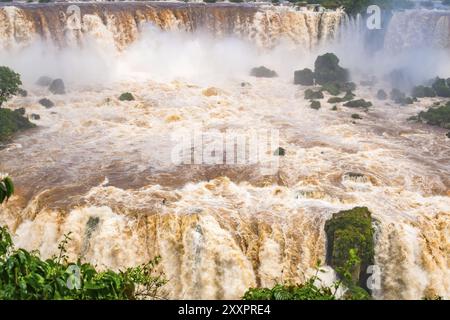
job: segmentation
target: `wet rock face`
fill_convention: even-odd
[[[327,237],[327,263],[335,269],[340,277],[344,277],[338,270],[345,267],[346,262],[350,259],[350,250],[355,249],[360,262],[351,270],[353,282],[370,293],[370,291],[367,285],[367,280],[369,276],[367,272],[368,267],[374,264],[374,233],[371,214],[367,207],[356,207],[350,210],[342,211],[333,214],[332,218],[325,223],[325,230]]]
[[[44,99],[39,100],[39,104],[40,104],[46,108],[48,109],[54,107],[55,105],[52,101],[46,98],[42,98]]]

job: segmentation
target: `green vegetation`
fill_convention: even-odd
[[[0,108],[2,104],[11,98],[11,96],[18,94],[20,89],[20,85],[22,85],[22,83],[19,75],[9,68],[4,66],[0,66]]]
[[[22,115],[22,110],[19,109],[14,111],[9,109],[1,108],[0,111],[0,142],[5,141],[11,137],[11,136],[19,131],[35,127],[36,126],[27,119],[27,118]]]
[[[446,129],[450,129],[450,102],[446,102],[448,104],[434,108],[430,108],[426,111],[420,112],[417,117],[412,118],[411,120],[417,120],[425,122],[430,125],[438,126]]]
[[[372,227],[372,219],[370,211],[365,207],[356,207],[350,210],[343,211],[333,214],[332,218],[325,223],[325,230],[327,237],[327,263],[335,269],[344,283],[349,289],[349,294],[356,298],[368,297],[367,278],[367,267],[374,264],[374,241],[373,239],[374,231]],[[353,266],[349,266],[349,260]]]
[[[413,88],[412,93],[412,97],[419,98],[430,97],[434,97],[436,96],[436,92],[432,89],[434,88],[424,86],[420,85],[422,86],[417,86]]]
[[[126,93],[122,93],[119,97],[119,100],[122,101],[131,101],[135,100],[134,96],[130,93],[128,92],[124,92]]]
[[[450,97],[450,79],[444,80],[446,79],[436,78],[432,85],[432,87],[435,92],[437,96],[442,97]]]
[[[372,106],[372,103],[363,99],[360,99],[356,100],[348,101],[348,102],[344,104],[344,106],[352,108],[368,108]]]
[[[319,90],[320,91],[314,91],[311,89],[306,89],[304,93],[304,98],[308,100],[315,99],[323,99],[324,97],[323,92]]]
[[[10,177],[6,175],[7,176],[0,177],[0,204],[1,204],[9,199],[14,193],[14,186],[12,181]],[[0,242],[0,255],[2,251],[2,245]],[[0,234],[0,238],[1,240],[1,236]]]

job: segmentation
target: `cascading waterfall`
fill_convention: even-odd
[[[292,84],[292,69],[312,65],[313,58],[277,52],[284,45],[309,51],[331,46],[336,42],[354,40],[352,50],[342,52],[343,61],[349,61],[361,49],[363,21],[350,19],[341,11],[320,13],[268,6],[219,4],[215,5],[168,3],[79,3],[81,14],[80,29],[67,27],[68,4],[0,6],[0,64],[39,41],[60,48],[88,48],[93,42],[106,50],[115,50],[118,65],[127,59],[124,70],[134,63],[151,79],[136,81],[137,74],[103,86],[69,87],[66,96],[51,96],[57,107],[45,110],[37,102],[49,93],[31,83],[28,97],[17,97],[6,106],[22,107],[41,115],[38,129],[20,136],[0,151],[0,171],[10,172],[17,186],[17,194],[6,206],[0,207],[0,224],[7,224],[14,233],[15,245],[28,249],[39,249],[43,257],[53,256],[64,233],[73,232],[68,251],[72,260],[79,256],[101,267],[121,268],[145,262],[157,255],[162,255],[161,267],[169,280],[167,290],[171,298],[232,299],[240,298],[247,288],[257,286],[269,287],[280,281],[302,282],[311,274],[318,260],[326,261],[324,223],[336,211],[367,205],[376,221],[375,262],[381,269],[381,289],[374,296],[381,299],[416,299],[428,295],[450,296],[450,180],[449,175],[450,147],[434,129],[408,126],[405,119],[423,109],[426,102],[402,109],[375,105],[375,112],[364,114],[360,125],[350,124],[348,111],[311,110],[303,99],[303,91]],[[263,175],[256,164],[229,166],[173,165],[170,160],[170,134],[180,128],[224,131],[227,127],[260,129],[275,128],[280,131],[280,143],[287,151],[274,175]],[[399,50],[423,43],[448,48],[448,13],[407,11],[394,14],[386,32],[385,50]],[[192,63],[199,74],[202,64],[216,72],[239,67],[232,80],[219,83],[217,89],[185,77],[156,82],[158,68],[146,69],[145,59],[155,61],[168,70],[173,64],[180,73]],[[281,70],[277,79],[256,79],[248,76],[248,67],[268,62]],[[226,40],[230,34],[257,47],[249,56],[245,45],[236,57],[229,51],[214,51],[231,45]],[[148,23],[165,32],[143,44],[138,42]],[[225,39],[224,43],[195,38],[186,40],[177,31],[212,35],[216,39]],[[128,104],[117,100],[118,93],[132,91],[138,100]],[[198,48],[208,50],[197,65]],[[178,37],[182,44],[166,43],[170,37]],[[361,88],[363,98],[371,98],[371,92]],[[325,277],[332,281],[334,274],[330,267]],[[151,50],[165,48],[156,58]],[[95,70],[99,63],[95,60],[88,66]],[[352,177],[349,172],[362,173],[358,178]],[[168,54],[178,50],[181,57]]]

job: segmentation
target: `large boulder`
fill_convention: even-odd
[[[65,89],[65,85],[63,80],[61,79],[56,79],[52,81],[49,87],[49,90],[51,93],[61,95],[66,93]]]
[[[262,78],[271,78],[276,77],[279,75],[274,71],[262,66],[254,68],[253,68],[250,73],[250,75],[255,77]]]
[[[46,98],[43,98],[38,101],[41,105],[48,109],[54,107],[55,105],[52,101]]]
[[[333,214],[332,218],[325,223],[325,230],[327,238],[327,252],[326,257],[327,263],[337,271],[339,277],[344,280],[345,284],[352,289],[353,286],[358,286],[369,292],[371,292],[367,286],[367,281],[370,275],[367,271],[369,266],[374,264],[374,230],[372,226],[372,219],[371,214],[367,207],[356,207],[350,210],[341,211]],[[351,270],[346,270],[351,273],[351,282],[348,278],[342,271],[347,267],[347,263],[351,257],[351,250],[356,253],[359,262],[353,265]]]
[[[314,74],[312,70],[307,68],[306,68],[302,70],[298,70],[294,72],[294,84],[304,85],[306,86],[310,86],[314,85]]]
[[[306,89],[304,95],[305,99],[309,100],[314,99],[323,99],[324,97],[323,92],[319,90],[320,91],[314,91],[310,89]]]
[[[339,60],[335,54],[331,53],[327,53],[316,58],[315,65],[315,70],[314,72],[317,85],[318,84],[323,85],[327,83],[337,82],[340,83],[347,82],[349,78],[349,71],[339,66]]]

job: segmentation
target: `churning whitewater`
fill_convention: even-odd
[[[65,26],[68,4],[0,6],[0,65],[8,65],[21,73],[28,96],[13,98],[5,107],[25,108],[27,114],[39,114],[38,127],[20,135],[0,149],[0,171],[13,175],[18,190],[7,206],[0,207],[0,223],[10,226],[17,246],[40,251],[44,258],[55,254],[65,233],[73,232],[68,247],[69,255],[103,267],[119,268],[140,264],[158,255],[162,257],[161,267],[168,279],[168,297],[186,299],[238,299],[249,287],[268,287],[283,281],[302,282],[311,275],[318,260],[325,261],[326,248],[325,222],[337,211],[367,205],[376,221],[375,262],[381,269],[381,289],[374,296],[379,299],[417,299],[429,294],[450,297],[450,145],[442,129],[406,121],[440,98],[426,98],[408,108],[373,99],[382,84],[357,89],[358,96],[375,103],[357,122],[350,117],[356,111],[340,106],[333,112],[328,104],[315,111],[304,98],[304,87],[293,85],[293,71],[313,66],[316,55],[332,50],[340,57],[342,65],[351,69],[355,83],[367,74],[381,75],[396,67],[410,67],[416,57],[423,58],[411,77],[415,81],[447,75],[450,47],[450,11],[400,11],[391,17],[377,52],[369,54],[364,47],[363,21],[348,18],[343,11],[315,12],[260,5],[147,3],[80,3],[82,17],[79,30]],[[246,134],[251,130],[276,130],[286,154],[279,158],[277,171],[266,175],[258,163],[201,165],[173,163],[174,132],[224,132],[231,130]],[[58,96],[35,84],[40,76],[65,79],[67,94]],[[277,71],[278,78],[251,78],[249,70],[262,64]],[[56,106],[48,109],[38,103],[41,98],[50,98]],[[117,98],[124,92],[132,92],[135,101],[121,101]],[[335,276],[330,267],[323,280],[332,282]],[[215,142],[205,140],[204,149]]]

